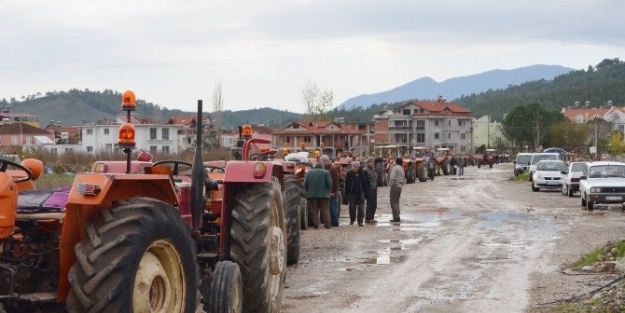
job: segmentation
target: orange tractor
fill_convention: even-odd
[[[283,165],[268,161],[249,161],[249,146],[254,142],[267,142],[260,139],[249,139],[242,147],[243,159],[225,163],[222,184],[210,178],[201,159],[202,130],[199,122],[191,177],[179,175],[166,164],[130,160],[135,144],[135,128],[130,122],[131,112],[136,110],[134,93],[127,91],[122,96],[122,108],[129,121],[120,125],[118,144],[127,156],[124,173],[117,172],[115,164],[99,163],[93,172],[77,174],[70,190],[63,195],[42,190],[25,190],[20,188],[38,177],[41,167],[0,160],[0,194],[0,274],[0,312],[33,312],[59,310],[70,312],[195,312],[201,302],[206,312],[274,312],[280,309],[286,271],[287,232],[281,183],[284,179]],[[17,167],[23,174],[17,176],[6,170],[7,164]],[[198,100],[198,121],[202,119],[202,102]],[[175,169],[183,161],[171,161]]]

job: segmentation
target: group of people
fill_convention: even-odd
[[[307,172],[304,181],[304,185],[309,203],[309,220],[314,228],[319,228],[322,221],[326,229],[339,226],[338,217],[339,174],[328,155],[323,155],[316,166]],[[375,158],[370,157],[365,160],[364,166],[358,161],[353,161],[345,176],[344,195],[347,199],[349,209],[350,225],[358,224],[360,226],[377,223],[374,217],[377,209],[377,175],[374,168]],[[390,203],[393,218],[389,222],[401,222],[399,203],[403,186],[405,182],[405,173],[402,166],[403,160],[398,157],[389,171]]]

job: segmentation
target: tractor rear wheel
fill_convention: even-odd
[[[228,261],[221,261],[216,264],[211,280],[209,297],[205,309],[207,313],[218,313],[227,312],[238,313],[242,312],[243,294],[242,276],[238,264]]]
[[[417,171],[417,175],[420,182],[426,182],[428,178],[428,169],[427,162],[421,162],[418,164]]]
[[[301,205],[300,196],[299,183],[297,179],[294,175],[285,175],[284,179],[285,189],[285,213],[287,220],[287,229],[288,233],[287,246],[287,264],[291,265],[298,263],[300,248],[300,227],[301,223],[300,218]]]
[[[72,288],[67,300],[68,312],[196,312],[198,284],[195,244],[189,234],[189,228],[182,219],[177,209],[164,202],[149,198],[132,198],[116,204],[110,209],[100,209],[100,220],[86,225],[87,237],[75,246],[76,262],[69,271],[68,278]]]
[[[410,162],[407,167],[406,179],[406,183],[411,184],[415,182],[415,170],[414,163]]]
[[[449,175],[450,173],[450,163],[449,159],[445,159],[442,163],[442,167],[443,175]]]
[[[261,183],[245,184],[243,189],[235,195],[235,202],[232,213],[231,242],[230,256],[240,267],[243,280],[243,312],[278,312],[280,308],[286,271],[286,244],[282,195],[279,182],[274,176],[272,183]]]

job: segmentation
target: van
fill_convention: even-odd
[[[561,154],[557,153],[534,153],[532,157],[530,164],[529,171],[529,180],[532,181],[532,177],[535,170],[536,170],[536,166],[539,161],[544,160],[562,160],[562,158]]]
[[[530,166],[532,157],[535,154],[531,153],[518,153],[514,162],[514,175],[517,176],[522,173],[528,170]]]

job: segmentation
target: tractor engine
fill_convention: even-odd
[[[18,219],[12,236],[0,241],[0,295],[18,294],[23,295],[37,293],[54,293],[58,288],[59,266],[59,253],[58,249],[59,243],[61,224],[59,220],[44,220]]]

